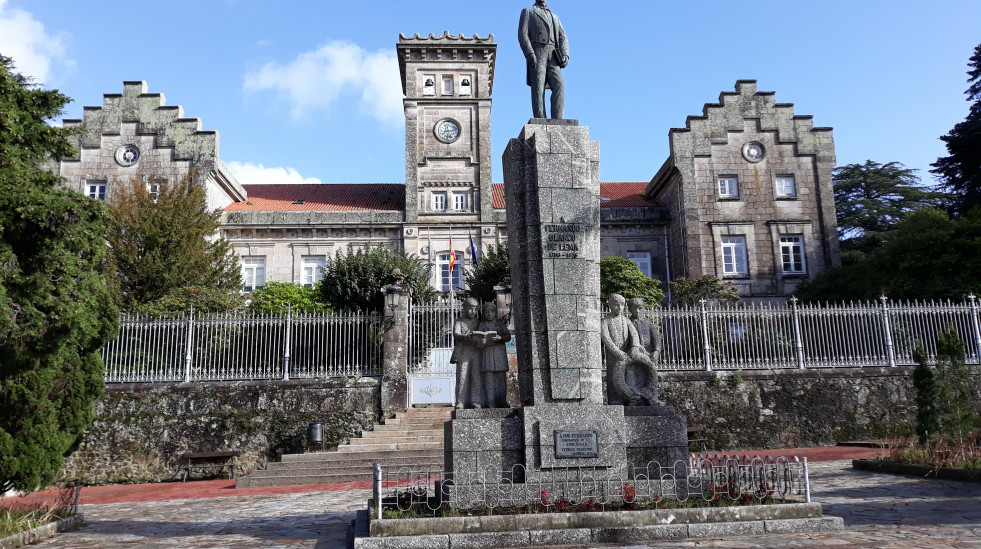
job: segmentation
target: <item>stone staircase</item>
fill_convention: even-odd
[[[443,424],[451,419],[452,407],[439,408],[414,408],[396,414],[395,418],[388,419],[370,431],[363,431],[360,438],[351,439],[349,443],[339,446],[336,451],[283,455],[281,461],[268,463],[265,469],[236,479],[236,488],[304,484],[363,481],[371,481],[374,462],[380,462],[383,468],[411,467],[415,469],[435,464],[441,467],[443,463]]]

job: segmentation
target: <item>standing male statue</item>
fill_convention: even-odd
[[[527,61],[527,84],[531,87],[533,118],[546,118],[544,102],[546,89],[551,89],[551,119],[562,119],[564,107],[564,85],[561,69],[567,67],[569,60],[569,47],[565,32],[558,16],[547,7],[546,0],[536,0],[535,5],[521,11],[518,34],[519,43]]]

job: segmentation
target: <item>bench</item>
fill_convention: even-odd
[[[702,452],[707,452],[708,440],[707,435],[708,431],[704,426],[691,426],[687,428],[687,439],[689,451]]]
[[[178,473],[183,472],[183,478],[182,482],[186,482],[187,477],[192,469],[199,470],[208,470],[217,468],[218,472],[229,467],[229,479],[234,478],[234,472],[237,458],[241,453],[237,451],[224,451],[220,452],[208,452],[186,453],[180,456],[179,461],[180,466]]]

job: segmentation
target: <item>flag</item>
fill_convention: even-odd
[[[474,241],[472,235],[470,235],[470,250],[472,258],[473,267],[475,268],[479,266],[478,260],[478,256],[477,249],[474,244]]]
[[[452,240],[452,236],[450,236],[450,258],[449,269],[451,284],[452,285],[453,274],[455,267],[456,260],[456,256]]]

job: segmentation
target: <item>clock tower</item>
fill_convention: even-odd
[[[412,224],[460,224],[475,229],[482,225],[494,225],[491,188],[491,98],[497,47],[491,34],[487,38],[458,36],[445,32],[439,36],[401,35],[397,48],[403,91],[406,122],[406,240],[412,240]]]

